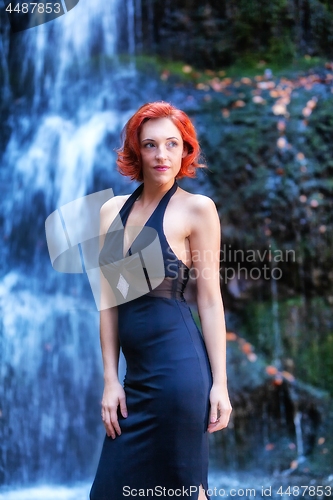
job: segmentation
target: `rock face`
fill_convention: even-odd
[[[227,358],[228,389],[233,410],[228,428],[212,434],[211,439],[214,444],[212,455],[214,460],[223,467],[235,469],[245,469],[258,468],[269,473],[282,470],[286,474],[296,471],[306,473],[330,473],[329,466],[332,461],[332,452],[326,448],[325,443],[329,439],[332,432],[332,424],[329,420],[333,408],[330,396],[327,392],[317,389],[294,378],[289,372],[277,370],[274,366],[266,365],[262,358],[254,353],[253,346],[233,333],[227,333]]]

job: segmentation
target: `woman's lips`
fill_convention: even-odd
[[[153,168],[156,170],[161,171],[165,171],[169,169],[169,167],[165,166],[157,166]]]

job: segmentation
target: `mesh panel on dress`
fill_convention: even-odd
[[[149,296],[162,297],[170,299],[174,299],[182,301],[186,301],[185,300],[183,293],[186,287],[187,282],[189,278],[189,269],[179,260],[179,268],[178,276],[174,278],[172,277],[165,277],[163,281],[154,289],[149,291],[146,295]]]

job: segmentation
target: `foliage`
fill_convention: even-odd
[[[248,63],[255,60],[264,59],[269,63],[278,61],[287,64],[296,58],[304,55],[332,57],[333,53],[333,11],[331,3],[326,0],[305,0],[299,3],[292,0],[274,0],[267,2],[260,0],[238,0],[209,0],[204,3],[195,1],[179,0],[173,3],[154,0],[142,0],[141,17],[148,21],[141,24],[137,15],[137,37],[142,43],[142,52],[151,55],[155,54],[175,60],[184,60],[189,64],[194,64],[200,69],[209,68],[215,69],[222,66],[229,66],[241,58]]]
[[[271,245],[285,254],[288,249],[294,250],[296,258],[288,263],[284,257],[277,265],[284,271],[283,285],[293,290],[308,294],[322,294],[332,291],[332,259],[333,233],[332,216],[333,194],[331,145],[333,138],[333,129],[331,79],[329,85],[309,83],[315,78],[310,75],[306,79],[303,75],[293,80],[274,80],[271,84],[275,91],[253,89],[257,85],[232,81],[223,91],[207,93],[195,119],[206,161],[209,166],[209,176],[222,224],[222,243],[244,249],[266,249]],[[289,105],[278,104],[284,98]],[[275,114],[279,105],[281,114]]]
[[[305,382],[329,391],[333,396],[333,324],[331,312],[331,306],[324,298],[316,297],[310,300],[305,300],[303,296],[290,299],[280,299],[278,305],[278,332],[274,334],[274,316],[272,312],[272,301],[261,302],[252,301],[243,308],[241,315],[244,326],[240,327],[240,333],[246,333],[246,338],[254,344],[258,351],[264,354],[268,363],[273,363],[276,350],[277,335],[280,339],[282,347],[283,368]]]

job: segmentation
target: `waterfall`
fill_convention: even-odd
[[[270,282],[271,286],[272,306],[273,329],[274,339],[274,358],[273,363],[279,371],[281,368],[281,361],[282,351],[281,336],[279,318],[278,290],[276,277],[274,273],[274,269],[276,268],[274,258],[271,261],[271,278]]]
[[[275,353],[274,364],[277,369],[281,370],[281,337],[279,321],[278,303],[278,299],[277,288],[276,280],[272,277],[271,281],[272,303],[272,311],[273,325],[274,341]]]
[[[128,43],[130,57],[135,55],[135,34],[134,13],[134,7],[133,0],[127,0],[127,5],[128,17],[127,15],[128,23]]]
[[[139,54],[142,52],[143,37],[142,24],[142,15],[141,11],[142,9],[141,4],[141,0],[135,0],[135,9],[136,29],[136,49]]]
[[[120,29],[118,0],[88,2],[81,0],[76,7],[57,19],[20,33],[10,34],[8,24],[4,27],[0,41],[1,108],[3,112],[2,130],[9,132],[0,139],[5,148],[0,149],[2,194],[0,201],[0,212],[3,223],[3,246],[1,255],[0,302],[1,315],[0,336],[0,485],[21,487],[35,483],[66,483],[90,479],[94,475],[105,430],[100,417],[100,405],[103,389],[102,361],[99,337],[99,315],[85,274],[59,274],[52,268],[45,241],[45,219],[63,205],[80,197],[111,186],[116,194],[133,190],[129,182],[116,172],[114,148],[118,146],[121,130],[140,99],[133,89],[134,65],[119,64],[117,49]],[[129,54],[134,55],[134,12],[132,7],[126,20],[129,30]],[[120,382],[124,375],[124,361],[121,355],[119,370]],[[1,20],[7,21],[4,8],[0,5]]]
[[[300,411],[296,411],[294,418],[295,429],[297,446],[297,454],[298,458],[303,457],[303,451],[304,453],[303,446],[303,439],[302,434],[301,421],[302,415]]]
[[[106,3],[97,1],[92,4],[86,1],[80,1],[72,10],[48,23],[12,35],[12,43],[18,50],[24,48],[24,56],[18,61],[14,61],[18,79],[21,84],[29,80],[33,88],[33,104],[35,109],[42,105],[42,98],[47,99],[50,108],[54,111],[62,109],[67,93],[71,89],[66,85],[70,84],[74,72],[76,78],[84,76],[84,66],[97,51],[112,59],[116,56],[117,30],[117,16],[118,0],[113,0]],[[9,58],[9,45],[4,48],[3,43],[0,45],[2,66],[7,75],[11,62]],[[9,36],[9,26],[7,24],[5,33],[7,40]]]

